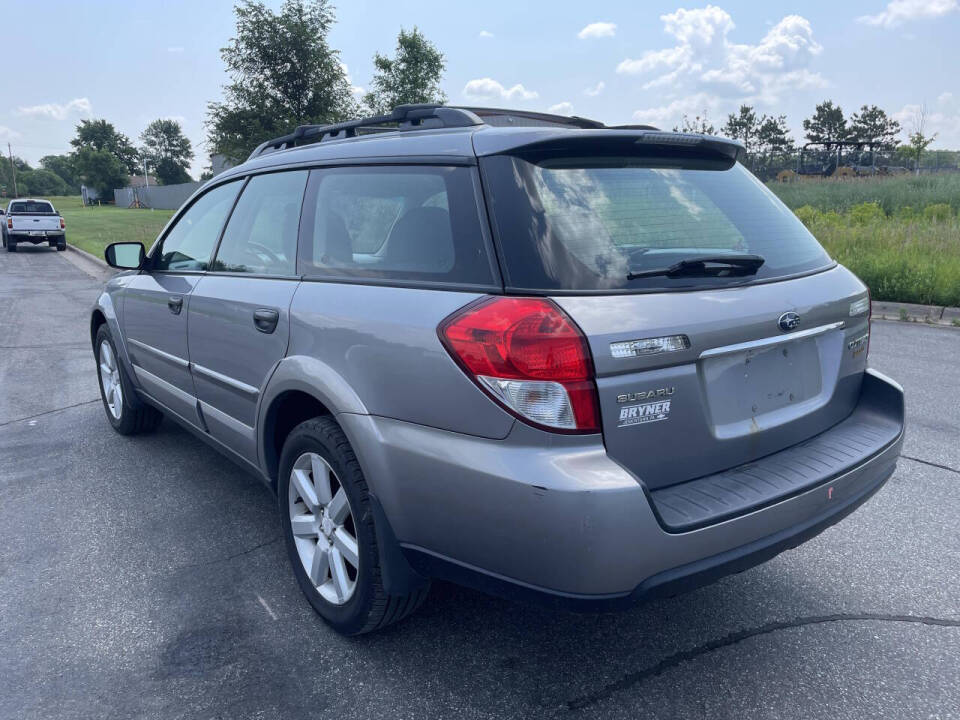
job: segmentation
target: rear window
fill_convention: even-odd
[[[491,259],[483,233],[478,206],[478,192],[471,169],[464,167],[415,166],[411,167],[357,167],[322,169],[311,171],[302,217],[300,272],[311,277],[449,283],[488,286],[494,283]]]
[[[502,252],[507,285],[513,289],[555,291],[635,291],[674,290],[742,284],[814,270],[832,264],[828,255],[792,212],[746,169],[722,160],[660,160],[645,163],[637,158],[564,159],[535,162],[516,157],[494,156],[482,162]],[[628,279],[630,273],[666,267],[690,257],[757,254],[766,260],[756,275],[744,277],[652,277]]]
[[[8,209],[9,214],[55,214],[55,210],[50,203],[41,201],[21,201],[11,203]]]

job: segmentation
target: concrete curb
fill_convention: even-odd
[[[872,318],[876,320],[887,320],[920,323],[948,327],[960,327],[960,308],[952,307],[922,305],[910,303],[898,303],[883,301],[876,301],[872,304]]]
[[[108,271],[113,270],[103,259],[68,243],[67,246],[67,250],[77,253],[89,261],[95,263],[99,266]]]

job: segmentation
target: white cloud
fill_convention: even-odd
[[[88,116],[92,114],[92,105],[88,98],[76,98],[64,104],[50,103],[32,106],[23,107],[19,107],[17,111],[20,115],[58,120],[65,120],[70,114],[86,115]]]
[[[580,39],[595,39],[609,37],[613,37],[617,28],[616,24],[607,22],[595,22],[587,25],[580,30],[577,36]]]
[[[892,28],[911,20],[941,17],[958,9],[958,0],[891,0],[883,11],[874,15],[866,15],[856,18],[859,23],[887,28]]]
[[[186,49],[182,46],[170,46],[166,48],[168,53],[181,53]]]
[[[486,30],[481,30],[479,33],[478,37],[481,38],[493,38],[494,34],[493,33]]]
[[[338,61],[350,86],[351,92],[354,97],[361,97],[366,91],[362,86],[353,85],[348,66],[344,61]]]
[[[666,105],[638,110],[633,113],[632,118],[635,122],[653,125],[663,129],[670,129],[680,123],[682,116],[686,113],[690,118],[706,113],[714,125],[719,125],[719,113],[720,99],[712,94],[700,92],[674,100]]]
[[[17,139],[21,137],[20,133],[8,127],[0,125],[0,141],[9,142]]]
[[[553,105],[548,108],[548,112],[560,115],[570,115],[573,111],[573,107],[572,103],[568,101],[564,101]]]
[[[938,103],[943,109],[932,110],[927,106],[923,130],[926,135],[936,134],[936,139],[931,148],[952,148],[960,145],[960,103],[954,101],[953,97],[949,97],[944,100],[942,95],[952,95],[944,92],[938,99]],[[899,111],[892,113],[892,117],[900,123],[904,131],[904,136],[916,131],[920,114],[924,107],[919,104],[907,104]]]
[[[719,7],[709,5],[704,8],[689,10],[683,9],[661,16],[665,32],[676,40],[675,46],[645,52],[638,58],[627,58],[617,66],[619,74],[647,76],[643,89],[668,86],[676,93],[689,96],[702,92],[745,101],[776,103],[783,91],[826,86],[826,81],[808,67],[812,59],[822,52],[822,47],[814,38],[810,22],[797,14],[786,16],[770,28],[757,44],[741,44],[732,42],[728,36],[735,27],[732,17]]]
[[[945,91],[938,96],[937,100],[938,104],[951,104],[954,98],[954,94],[949,91]]]
[[[599,81],[595,87],[584,89],[584,94],[591,97],[595,97],[601,94],[605,88],[605,84],[603,81]]]
[[[506,89],[501,83],[487,77],[472,80],[467,82],[463,90],[463,95],[472,100],[484,101],[495,100],[531,100],[538,98],[538,93],[527,89],[520,83]]]

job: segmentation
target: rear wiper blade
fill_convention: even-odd
[[[761,256],[745,254],[743,255],[730,255],[702,256],[685,259],[666,267],[656,268],[628,273],[627,280],[652,277],[713,276],[721,277],[750,275],[755,274],[766,260]]]

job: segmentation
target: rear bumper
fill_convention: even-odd
[[[39,244],[63,240],[65,236],[65,231],[60,230],[37,231],[43,233],[39,235],[22,232],[11,230],[7,230],[7,238],[17,244],[28,242],[34,244]]]
[[[843,518],[872,496],[894,472],[903,437],[903,389],[877,372],[866,372],[860,402],[883,414],[900,428],[891,441],[859,462],[836,468],[836,472],[736,516],[681,533],[664,526],[644,485],[608,457],[598,439],[550,436],[518,424],[505,441],[485,440],[370,416],[340,415],[385,513],[410,565],[423,575],[447,579],[499,595],[522,597],[585,610],[616,608],[647,598],[675,594],[756,565],[801,543]]]

